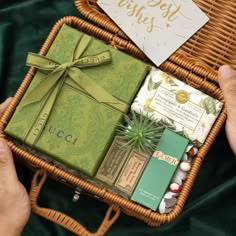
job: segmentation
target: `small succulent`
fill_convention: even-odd
[[[152,120],[146,116],[142,115],[143,114],[138,115],[134,112],[131,112],[130,116],[126,115],[124,117],[125,122],[123,123],[119,123],[118,125],[117,138],[121,140],[125,141],[124,147],[125,146],[130,146],[138,151],[142,151],[146,152],[151,153],[155,150],[157,144],[162,134],[164,129],[164,125],[156,125],[154,120]]]

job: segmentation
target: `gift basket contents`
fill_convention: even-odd
[[[168,213],[176,203],[177,199],[194,159],[209,133],[222,108],[223,103],[199,90],[192,87],[172,75],[120,51],[91,36],[65,24],[61,28],[45,56],[29,53],[27,59],[27,65],[37,68],[33,79],[6,127],[5,132],[10,140],[18,144],[22,148],[56,166],[97,186],[147,208],[160,213]],[[69,39],[71,44],[66,44]]]
[[[193,60],[175,51],[199,30],[209,19],[192,0],[178,5],[166,0],[169,4],[159,1],[117,1],[115,5],[106,0],[98,0],[104,18],[108,19],[108,30],[95,26],[76,17],[64,17],[55,24],[38,54],[28,53],[26,65],[31,67],[16,94],[11,105],[0,120],[0,135],[5,138],[11,148],[25,164],[37,171],[32,182],[31,201],[33,211],[49,220],[55,222],[80,235],[91,235],[78,223],[71,225],[71,218],[58,211],[39,207],[37,203],[39,193],[47,174],[52,177],[76,189],[76,200],[81,191],[110,205],[98,235],[102,235],[118,217],[120,211],[144,221],[153,227],[172,221],[181,211],[194,182],[203,160],[226,119],[226,113],[222,93],[218,86],[216,72],[197,59]],[[124,31],[116,30],[115,23]],[[112,211],[117,213],[111,218]],[[37,181],[42,174],[42,179]]]

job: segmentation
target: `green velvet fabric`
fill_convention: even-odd
[[[145,235],[176,236],[206,236],[230,236],[236,235],[236,202],[235,198],[236,190],[236,159],[230,149],[223,128],[206,158],[199,173],[186,204],[180,216],[174,221],[159,228],[152,228],[134,218],[121,214],[119,219],[108,232],[107,235],[141,236]],[[51,28],[57,20],[66,15],[73,15],[80,16],[72,0],[0,0],[0,87],[1,91],[0,96],[1,101],[8,97],[14,95],[28,69],[25,65],[26,56],[28,51],[38,52]],[[82,196],[78,203],[72,203],[73,190],[49,179],[46,183],[40,196],[39,204],[45,207],[49,207],[64,212],[78,220],[90,230],[95,231],[98,227],[106,211],[107,207],[105,204],[86,196]],[[57,225],[50,222],[32,213],[29,221],[26,226],[22,235],[42,235],[46,236],[53,235],[61,236],[74,235]],[[25,167],[17,163],[17,171],[20,179],[27,189],[29,190],[33,173]]]

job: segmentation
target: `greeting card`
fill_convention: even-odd
[[[97,4],[101,7],[132,41],[158,66],[162,63],[196,32],[209,20],[208,18],[193,1],[189,0],[111,0],[98,0]]]

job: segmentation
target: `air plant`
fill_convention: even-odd
[[[145,116],[142,114],[138,115],[134,112],[131,112],[130,116],[126,115],[124,117],[125,122],[123,123],[118,123],[118,125],[117,138],[121,140],[125,141],[125,143],[123,147],[131,146],[132,149],[135,149],[140,152],[146,152],[151,153],[155,150],[157,143],[158,143],[161,136],[165,127],[164,125],[157,125],[154,120],[150,119],[149,117]]]

